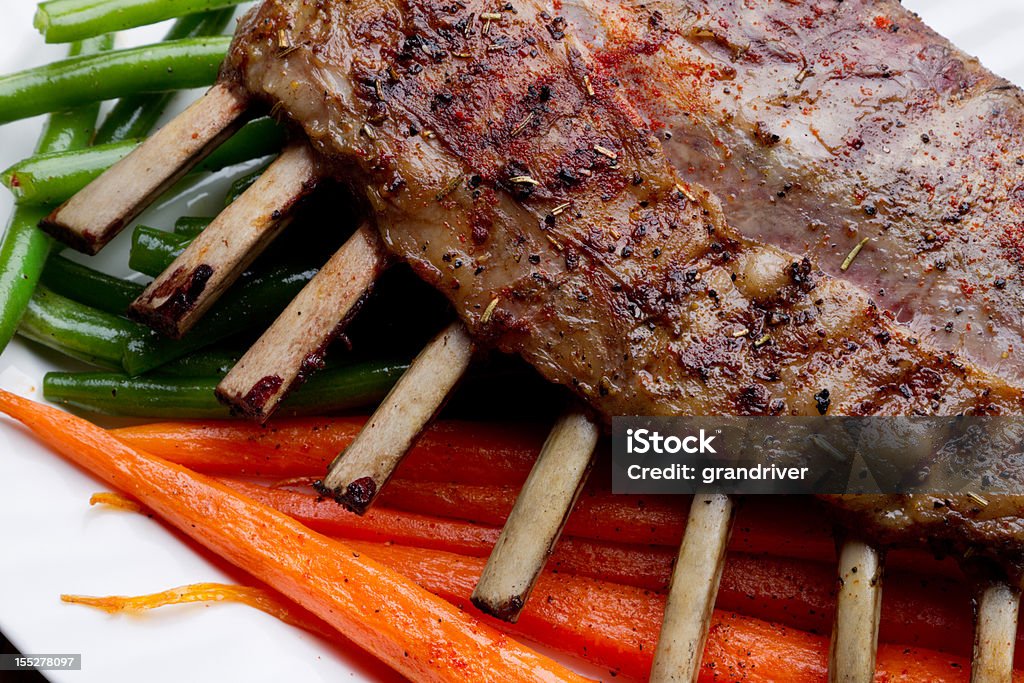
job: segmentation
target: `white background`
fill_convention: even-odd
[[[199,581],[232,581],[231,574],[214,559],[201,555],[159,524],[138,515],[88,507],[89,495],[104,487],[55,456],[9,423],[0,422],[0,628],[22,651],[32,653],[83,653],[83,671],[50,674],[56,681],[245,681],[396,680],[397,676],[351,646],[329,644],[243,606],[230,605],[174,607],[138,617],[110,617],[93,610],[60,604],[59,593],[138,594]],[[966,51],[978,55],[991,70],[1024,85],[1024,4],[1018,0],[904,0],[904,4]],[[31,24],[35,4],[27,0],[4,0],[0,28],[0,74],[62,58],[62,46],[46,46]],[[58,364],[56,356],[15,341],[0,357],[0,386],[35,397],[43,373]],[[211,214],[223,193],[223,182],[199,185],[174,205],[159,207],[144,218],[149,225],[166,226],[180,214]],[[32,153],[41,122],[37,119],[0,126],[0,169]],[[123,238],[104,254],[104,267],[112,272],[126,273]],[[166,27],[149,27],[122,37],[120,45],[142,44],[160,38]],[[9,195],[0,189],[0,215],[5,223],[12,207]]]

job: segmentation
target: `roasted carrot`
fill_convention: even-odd
[[[361,517],[347,511],[332,501],[314,495],[283,489],[276,489],[237,480],[223,479],[224,483],[250,498],[291,516],[309,527],[322,533],[347,539],[382,542],[445,550],[471,556],[484,557],[489,554],[500,533],[500,528],[456,520],[432,517],[378,507]],[[585,576],[593,576],[620,583],[658,590],[666,587],[675,552],[667,548],[632,546],[565,537],[556,548],[549,562],[549,568]]]
[[[398,471],[391,486],[401,491],[390,495],[392,505],[410,511],[502,525],[517,491],[530,469],[545,435],[540,425],[505,425],[440,421],[428,431]],[[166,422],[114,430],[115,435],[138,448],[202,472],[229,476],[260,475],[277,478],[322,476],[329,461],[353,439],[365,421],[363,417],[271,421],[266,428],[239,421]],[[754,497],[739,512],[731,546],[736,551],[830,561],[836,556],[831,524],[802,498]],[[667,500],[656,497],[614,497],[602,485],[588,487],[568,524],[570,535],[599,540],[677,546],[682,534],[687,510],[685,499]],[[898,550],[889,554],[887,567],[954,576],[962,576],[952,559],[938,562],[925,552]],[[435,487],[424,482],[442,483]]]
[[[757,617],[767,621],[821,634],[829,634],[835,609],[836,575],[835,564],[737,553],[729,553],[723,574],[716,603],[719,608]],[[970,656],[972,641],[971,596],[963,583],[946,577],[911,574],[901,571],[890,571],[885,578],[880,626],[880,641],[915,646],[966,656]]]
[[[441,421],[426,433],[383,494],[392,507],[438,516],[502,525],[539,449],[544,434],[533,425],[506,427],[488,424]],[[202,472],[227,476],[260,475],[276,478],[321,477],[328,462],[354,437],[366,419],[350,417],[275,421],[264,427],[238,421],[167,422],[113,430],[114,434],[129,444]],[[669,500],[657,497],[614,496],[601,485],[587,487],[568,523],[568,533],[578,537],[629,543],[678,546],[688,509],[685,497]],[[750,499],[739,512],[731,544],[732,550],[827,561],[836,557],[831,524],[803,499],[763,497]],[[955,576],[961,575],[952,558],[939,562],[921,550],[890,552],[887,562],[888,567]]]
[[[430,429],[398,471],[397,477],[383,494],[391,506],[410,511],[502,525],[539,448],[543,435],[535,425],[509,427],[489,424],[442,421]],[[334,454],[348,444],[366,420],[361,417],[277,420],[264,427],[237,421],[165,422],[113,430],[114,434],[134,446],[203,472],[233,476],[245,474],[278,477],[319,477]],[[568,533],[578,537],[630,543],[676,546],[686,523],[686,497],[672,500],[656,497],[613,496],[603,486],[588,486],[567,525]],[[768,498],[751,498],[740,511],[731,543],[732,550],[828,561],[835,559],[832,527],[824,516],[811,512],[806,500]],[[891,568],[953,576],[961,575],[952,558],[939,562],[921,550],[897,550],[890,553],[886,564]]]
[[[647,641],[637,640],[639,631],[620,628],[627,620],[606,619],[600,609],[590,620],[572,620],[571,608],[587,598],[623,608],[638,617],[657,618],[661,597],[652,594],[623,591],[612,584],[576,578],[562,578],[545,571],[542,585],[549,590],[544,603],[528,606],[523,619],[515,626],[496,622],[497,626],[578,657],[607,658],[609,662],[634,661],[637,668],[623,671],[633,677],[650,665],[642,654]],[[801,631],[719,610],[712,632],[718,637],[708,642],[717,654],[705,658],[705,680],[724,667],[730,672],[756,671],[763,678],[820,680],[820,643]],[[64,601],[95,607],[111,613],[148,610],[164,606],[198,601],[237,602],[257,608],[285,622],[329,638],[325,623],[271,591],[255,587],[214,584],[195,584],[148,595],[95,597],[83,596],[61,596]],[[463,602],[476,573],[483,566],[478,560],[443,552],[419,550],[354,541],[349,547],[381,560],[445,597]],[[881,652],[886,658],[881,674],[908,668],[904,657],[925,653],[925,666],[907,669],[907,676],[938,671],[939,677],[927,680],[955,680],[956,667],[963,663],[923,651],[883,645]],[[739,654],[719,641],[728,638],[734,644],[755,641],[764,649]],[[765,648],[765,634],[773,641]],[[948,666],[953,675],[945,678]]]
[[[634,680],[647,678],[664,607],[664,596],[632,587],[544,571],[517,624],[500,627],[616,671]],[[701,681],[824,681],[827,675],[828,637],[716,609],[701,671]],[[437,551],[357,542],[352,546],[414,580],[425,588],[476,614],[468,599],[483,568],[484,560]],[[968,663],[962,658],[912,646],[884,644],[879,647],[877,681],[967,681]]]
[[[564,532],[572,537],[639,545],[667,546],[676,549],[684,531],[689,508],[689,497],[644,496],[612,494],[605,485],[587,486],[568,519]],[[731,551],[830,562],[835,562],[835,526],[805,497],[764,497],[748,497],[739,510],[729,546]],[[481,485],[444,482],[422,482],[399,478],[392,481],[382,494],[382,502],[396,509],[499,526],[503,525],[518,495],[519,486]],[[889,555],[887,566],[916,573],[962,578],[962,574],[952,558],[937,559],[926,551],[915,549],[894,549]]]
[[[406,510],[502,525],[543,441],[543,433],[533,425],[510,427],[485,424],[439,421],[429,429],[397,471],[396,478],[384,493],[385,500]],[[112,430],[113,435],[131,445],[203,473],[231,476],[248,475],[278,478],[321,476],[332,459],[351,442],[366,420],[352,417],[274,421],[265,427],[243,422],[213,421],[158,423]],[[681,538],[687,512],[686,499],[668,500],[655,497],[615,497],[600,488],[591,487],[586,490],[569,522],[568,533],[585,538],[676,546]],[[818,515],[807,515],[790,504],[791,514],[780,519],[776,528],[786,532],[783,539],[778,533],[764,542],[781,553],[791,545],[798,556],[830,557],[835,553],[829,525]],[[755,510],[747,523],[739,522],[738,548],[746,550],[743,529],[749,527],[755,535],[765,529],[763,510]]]
[[[67,413],[0,391],[0,410],[22,422],[46,442],[74,462],[133,497],[187,535],[324,619],[341,633],[400,672],[414,679],[435,681],[492,680],[585,680],[411,583],[398,574],[335,541],[310,530],[285,515],[245,497],[221,483],[125,445],[100,428]]]
[[[688,497],[613,495],[605,487],[589,486],[584,489],[567,522],[564,533],[578,537],[627,543],[678,546],[683,532],[689,501]],[[381,503],[400,509],[426,514],[450,517],[499,526],[503,525],[518,495],[520,487],[446,482],[429,482],[397,478],[381,493]]]
[[[829,631],[835,603],[835,571],[834,564],[731,552],[725,566],[718,597],[717,607],[798,629],[824,634]],[[917,646],[969,656],[971,637],[970,596],[961,583],[946,578],[891,572],[886,578],[881,624],[881,641]],[[380,541],[444,550],[459,549],[457,554],[483,556],[498,535],[495,528],[484,534],[479,527],[467,526],[380,509],[363,518],[340,511],[330,503],[317,503],[311,512],[309,498],[292,492],[280,492],[249,484],[233,483],[252,498],[286,510],[297,510],[304,515],[320,515],[320,508],[328,512],[329,525],[323,529],[351,539]],[[635,554],[623,546],[619,555],[592,553],[586,543],[578,544],[567,538],[556,552],[547,569],[628,585],[665,584],[669,570],[669,557],[652,567],[642,553]],[[90,502],[105,503],[128,509],[138,509],[138,504],[115,494],[95,494]],[[571,562],[563,563],[560,558],[570,558]]]
[[[604,484],[587,486],[568,519],[564,532],[573,537],[638,545],[662,545],[677,548],[685,527],[689,506],[689,497],[644,496],[612,494]],[[827,562],[835,561],[834,527],[825,516],[816,512],[814,502],[804,497],[749,497],[740,508],[730,541],[730,550],[750,554],[762,554]],[[394,508],[423,514],[459,519],[497,526],[503,525],[519,493],[519,486],[417,481],[399,478],[390,482],[380,501]],[[925,574],[960,577],[961,573],[950,558],[940,562],[924,551],[903,549],[891,552],[887,563],[889,567]]]
[[[203,473],[231,476],[245,475],[281,478],[323,475],[331,461],[350,444],[366,422],[364,416],[273,421],[265,427],[242,421],[205,421],[158,423],[113,430],[114,435],[132,446]],[[520,484],[526,479],[545,437],[543,426],[530,424],[500,426],[495,424],[439,421],[427,430],[398,470],[397,476],[420,481],[461,481],[482,484]]]
[[[565,533],[577,537],[636,544],[678,546],[684,530],[689,508],[689,497],[615,495],[600,484],[585,489],[567,521]],[[836,553],[832,525],[822,515],[807,514],[808,499],[791,500],[769,497],[749,499],[738,515],[732,540],[732,549],[751,553],[768,552],[779,555],[815,559],[832,559]],[[498,526],[503,525],[518,495],[519,487],[440,482],[426,482],[397,478],[382,493],[382,502],[396,508],[437,516],[451,517]]]
[[[777,557],[763,553],[772,550],[770,533],[752,536],[758,545],[757,555],[730,550],[720,586],[717,607],[808,631],[828,634],[835,608],[835,563]],[[314,495],[231,480],[223,480],[244,495],[290,515],[314,529],[349,540],[395,543],[399,545],[447,551],[466,556],[487,557],[499,534],[499,528],[399,511],[379,507],[360,517]],[[972,641],[970,597],[960,583],[943,577],[890,572],[883,595],[881,636],[884,641],[920,646],[967,655]],[[666,589],[675,551],[642,546],[594,542],[563,536],[549,561],[546,569],[651,590]]]
[[[350,512],[333,501],[316,495],[268,487],[243,481],[223,478],[222,482],[247,497],[290,516],[312,529],[326,535],[355,540],[396,543],[404,545],[445,550],[465,555],[478,556],[486,555],[497,540],[500,530],[492,527],[376,507],[362,516]]]

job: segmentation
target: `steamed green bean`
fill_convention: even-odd
[[[5,348],[15,333],[32,295],[51,249],[52,239],[37,229],[38,222],[47,214],[45,209],[18,206],[14,209],[0,246],[0,352]],[[98,103],[93,103],[71,111],[56,113],[48,117],[37,145],[37,153],[50,153],[86,147],[94,133],[99,107]],[[110,49],[114,43],[111,35],[97,38],[72,45],[69,54],[76,56]]]
[[[107,32],[119,31],[196,13],[235,6],[245,0],[48,0],[39,4],[34,22],[35,26],[49,43],[68,42]]]
[[[172,92],[130,95],[119,100],[107,115],[97,133],[93,144],[103,144],[144,137],[150,134],[176,94]],[[163,39],[168,41],[217,35],[223,33],[234,13],[233,7],[183,16],[176,21]]]
[[[136,149],[139,141],[122,141],[86,149],[35,155],[17,163],[0,173],[0,181],[11,190],[20,205],[47,205],[56,204],[67,200],[110,167]],[[194,173],[213,171],[232,165],[267,156],[279,151],[284,139],[283,130],[270,119],[259,119],[246,125],[194,169]]]
[[[90,103],[144,92],[158,92],[211,85],[214,81],[231,40],[227,37],[207,37],[174,41],[140,47],[75,57],[0,77],[0,123],[80,106]]]
[[[46,374],[43,386],[45,399],[90,412],[108,415],[171,419],[197,419],[230,417],[230,409],[218,401],[214,393],[220,377],[151,376],[134,378],[119,373],[76,373],[55,372]],[[372,406],[380,401],[408,367],[406,362],[376,361],[330,369],[316,375],[283,401],[280,415],[322,414]]]

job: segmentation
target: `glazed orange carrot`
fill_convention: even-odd
[[[473,422],[440,421],[429,430],[400,468],[389,488],[407,486],[401,482],[415,482],[416,489],[405,487],[401,494],[390,494],[392,505],[409,511],[499,525],[503,524],[515,495],[528,474],[545,435],[540,425],[501,425]],[[329,461],[352,440],[366,420],[362,417],[276,420],[265,427],[239,421],[166,422],[114,430],[114,434],[134,446],[199,471],[229,476],[260,475],[277,478],[322,476]],[[829,561],[836,558],[831,524],[804,498],[753,497],[740,509],[731,543],[732,550]],[[589,486],[569,522],[569,533],[582,538],[677,547],[685,525],[686,499],[624,498],[625,504],[609,493],[606,485]],[[956,576],[961,575],[951,558],[939,563],[922,551],[890,552],[886,566]],[[465,484],[471,488],[460,489],[453,482]],[[442,482],[435,488],[423,482]]]
[[[375,506],[362,517],[350,512],[332,500],[317,495],[270,487],[222,477],[221,482],[247,497],[290,516],[312,529],[324,534],[354,540],[397,543],[403,545],[445,550],[465,555],[480,556],[486,555],[497,540],[500,529],[449,519],[437,518]]]
[[[343,417],[271,421],[266,427],[242,421],[203,421],[158,423],[112,430],[116,437],[141,450],[204,473],[231,476],[245,475],[281,478],[323,475],[331,461],[350,444],[365,423],[366,417]],[[426,431],[400,467],[396,476],[422,481],[462,481],[483,484],[523,484],[545,438],[543,426],[531,424],[500,425],[474,422],[438,421]]]
[[[19,420],[63,455],[139,501],[190,537],[305,607],[372,654],[410,678],[429,681],[502,680],[585,680],[557,663],[525,647],[417,586],[393,571],[336,541],[310,530],[285,515],[248,499],[221,483],[125,445],[101,429],[75,416],[0,391],[0,410]]]
[[[614,495],[602,486],[586,486],[567,521],[564,533],[578,537],[627,543],[677,546],[681,540],[690,498],[678,496],[654,496]],[[519,493],[520,486],[483,485],[466,483],[430,482],[399,478],[392,481],[381,493],[381,502],[395,508],[432,515],[450,517],[499,526],[503,525]]]
[[[677,548],[683,533],[689,508],[689,497],[616,495],[600,484],[586,487],[567,521],[565,533],[576,537],[645,545],[663,545]],[[769,552],[777,555],[821,560],[835,558],[834,529],[823,515],[808,514],[808,506],[814,502],[804,498],[795,500],[772,497],[750,498],[739,510],[731,543],[734,550],[753,553]],[[397,478],[382,493],[382,502],[400,509],[435,516],[450,517],[499,526],[503,525],[518,495],[519,487],[440,482],[425,482]]]
[[[835,606],[836,576],[835,564],[737,553],[730,553],[727,558],[716,604],[720,608],[758,617],[764,620],[822,634],[830,633]],[[905,572],[886,572],[880,626],[880,640],[969,656],[973,640],[971,597],[963,583],[944,577],[909,574]]]
[[[758,554],[730,551],[723,573],[717,607],[809,631],[828,633],[835,604],[835,563],[777,557],[761,553],[774,549],[760,546]],[[441,550],[467,556],[487,557],[499,534],[499,528],[396,511],[381,507],[360,518],[328,500],[312,495],[232,480],[223,480],[244,495],[290,515],[314,529],[349,540],[396,543],[405,546]],[[967,655],[972,641],[970,597],[959,583],[943,577],[889,573],[884,590],[881,635],[884,641],[915,645]],[[594,542],[563,536],[550,559],[546,569],[651,590],[666,590],[675,553],[668,549]],[[753,537],[760,543],[771,537],[767,533]]]
[[[564,533],[573,537],[638,545],[661,545],[677,548],[683,533],[689,508],[689,497],[616,495],[601,483],[585,487],[567,522]],[[814,501],[804,497],[757,496],[747,498],[739,508],[729,548],[733,551],[751,554],[762,554],[835,563],[834,526],[816,509]],[[519,486],[477,485],[468,483],[430,482],[396,479],[382,492],[382,502],[394,508],[428,515],[459,519],[497,526],[503,526],[519,492]],[[890,553],[886,566],[921,573],[960,577],[961,573],[950,558],[940,561],[920,550],[897,550]]]
[[[835,569],[833,564],[730,552],[723,573],[717,604],[719,609],[733,611],[785,626],[823,634],[829,631],[835,603]],[[881,624],[881,641],[924,647],[965,656],[970,655],[971,633],[971,600],[962,583],[943,578],[892,572],[886,577]],[[381,508],[365,518],[334,512],[345,521],[327,530],[351,539],[391,542],[444,550],[460,548],[459,554],[484,555],[498,532],[494,528],[481,543],[482,534],[470,525],[468,535],[456,525],[446,525],[443,520],[420,518],[409,524],[407,516]],[[628,585],[642,585],[652,582],[666,585],[670,566],[668,556],[652,569],[643,557],[622,546],[620,555],[596,554],[589,551],[586,543],[576,545],[569,538],[556,552],[547,569]],[[296,506],[290,492],[280,492],[249,484],[234,484],[253,498],[285,509]],[[137,510],[137,503],[114,494],[95,494],[90,502],[100,502]],[[337,511],[337,507],[327,502],[318,504],[328,511]],[[307,498],[297,496],[300,512]],[[572,561],[564,564],[560,558],[568,558]],[[1024,653],[1024,636],[1020,648]]]
[[[635,681],[647,678],[664,608],[664,596],[628,586],[544,571],[517,624],[500,627],[620,673]],[[825,681],[827,676],[828,637],[716,609],[706,648],[701,673],[701,681]],[[468,599],[482,570],[485,560],[438,551],[354,542],[353,547],[404,574],[427,589],[476,614]],[[963,658],[905,645],[882,644],[879,649],[877,681],[968,681],[968,662]],[[1024,680],[1018,673],[1014,680]]]
[[[395,479],[383,493],[384,501],[406,510],[437,516],[449,516],[502,526],[543,442],[543,432],[533,425],[513,427],[440,420],[427,431],[397,471]],[[365,417],[277,420],[264,427],[250,423],[229,421],[167,422],[112,430],[112,434],[133,446],[201,472],[230,476],[249,475],[279,478],[321,476],[332,459],[350,443],[365,422]],[[613,497],[604,487],[590,487],[584,492],[574,514],[569,519],[567,533],[580,537],[622,542],[677,546],[682,536],[687,510],[684,498],[672,500],[656,497]],[[783,516],[774,528],[786,532],[784,539],[777,533],[768,535],[763,544],[781,553],[790,547],[800,556],[831,557],[835,551],[830,528],[820,515],[808,515],[789,505],[794,514]],[[749,523],[755,533],[767,530],[761,510],[750,515]],[[745,535],[740,534],[738,549],[754,550],[743,546]],[[438,487],[426,482],[442,482]]]
[[[500,534],[500,528],[451,519],[437,518],[378,507],[361,517],[349,512],[334,502],[312,494],[273,488],[236,480],[222,479],[224,483],[250,498],[293,517],[304,524],[322,533],[347,539],[382,542],[445,550],[471,556],[484,557],[489,555]],[[666,588],[675,552],[668,548],[629,546],[563,537],[549,561],[549,568],[585,576],[595,576],[612,581],[657,590]]]

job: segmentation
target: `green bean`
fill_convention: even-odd
[[[267,168],[264,167],[254,172],[241,177],[234,181],[226,194],[225,201],[225,206],[232,204],[253,185],[257,182]]]
[[[106,117],[96,134],[95,145],[102,145],[145,137],[155,128],[157,123],[175,96],[173,91],[163,93],[150,93],[126,96],[118,100]]]
[[[184,251],[192,238],[184,234],[172,233],[139,224],[133,232],[129,258],[129,268],[154,278],[165,270],[176,257]]]
[[[81,149],[89,146],[94,137],[99,109],[99,102],[92,102],[72,110],[54,113],[45,119],[36,152],[45,153]],[[114,35],[107,34],[70,45],[68,56],[72,58],[92,55],[112,50],[114,46]]]
[[[237,362],[245,352],[244,348],[219,347],[214,349],[205,349],[159,367],[159,375],[166,377],[170,376],[179,377],[224,377]]]
[[[0,314],[0,350],[6,347],[16,331],[28,305],[52,246],[52,239],[37,229],[38,222],[47,215],[47,210],[34,207],[16,207],[9,223],[0,248]]]
[[[115,163],[125,157],[137,147],[140,142],[133,140],[102,145],[84,150],[74,150],[35,155],[13,165],[0,174],[0,180],[12,193],[19,205],[54,205],[65,201]]]
[[[103,274],[59,256],[48,269],[45,276],[64,296],[42,287],[33,299],[19,331],[22,335],[61,350],[68,355],[97,364],[122,368],[131,375],[142,374],[238,334],[268,324],[316,273],[316,269],[293,262],[280,263],[262,272],[248,272],[182,340],[168,339],[142,326],[115,315],[126,310],[128,305],[141,292],[141,286]],[[190,240],[182,236],[148,229],[136,230],[150,236],[157,248],[151,251],[150,266],[156,273],[165,269]]]
[[[196,217],[182,216],[176,220],[174,228],[175,233],[191,239],[197,236],[211,223],[213,219],[209,217]]]
[[[43,385],[44,397],[48,400],[90,412],[108,415],[171,419],[204,419],[229,417],[231,412],[215,398],[214,392],[219,377],[194,378],[151,376],[136,378],[114,373],[47,373]],[[332,413],[370,406],[380,401],[408,367],[405,362],[377,362],[342,367],[321,372],[285,400],[280,411],[284,415]]]
[[[115,163],[132,152],[138,145],[138,141],[122,141],[86,149],[35,155],[16,163],[0,174],[0,181],[11,190],[20,205],[41,205],[56,204],[67,200]],[[211,171],[278,152],[284,140],[283,130],[270,119],[261,119],[249,123],[194,169],[195,173]]]
[[[52,245],[52,239],[37,229],[37,225],[47,212],[44,208],[15,207],[0,246],[0,352],[5,348],[16,331],[38,281]],[[47,120],[37,146],[37,153],[48,153],[85,147],[94,133],[99,106],[95,103],[72,111],[53,114]],[[111,35],[101,37],[72,45],[69,52],[73,56],[109,49],[114,44]]]
[[[103,144],[144,137],[151,133],[176,93],[169,92],[128,96],[118,101],[107,115],[97,133],[93,144]],[[164,38],[167,41],[218,35],[223,32],[234,13],[234,7],[183,16],[177,20]]]
[[[51,257],[42,275],[41,283],[58,294],[101,311],[116,315],[124,315],[132,301],[142,293],[142,285],[100,272],[87,266],[58,255]]]
[[[197,350],[229,338],[242,332],[263,328],[273,320],[316,274],[318,267],[306,266],[294,263],[281,263],[265,271],[245,274],[181,340],[167,339],[154,332],[143,338],[131,340],[126,349],[122,364],[129,374],[138,375],[152,370]]]
[[[145,92],[158,92],[211,85],[216,78],[219,66],[225,55],[231,39],[225,36],[181,40],[93,55],[76,57],[0,77],[0,123],[79,106],[89,103]]]
[[[317,270],[293,263],[283,263],[259,273],[246,273],[238,286],[229,291],[186,337],[180,340],[167,339],[148,329],[119,317],[143,289],[140,285],[107,275],[62,257],[56,257],[44,272],[44,283],[53,285],[57,292],[46,290],[49,296],[39,300],[33,298],[33,318],[21,331],[26,336],[65,350],[68,355],[121,368],[135,376],[159,367],[242,332],[269,323],[313,276]],[[153,243],[164,247],[151,255],[153,269],[162,271],[189,241],[178,235],[147,229],[137,231],[152,235]],[[68,312],[70,330],[78,336],[73,344],[60,346],[64,334],[50,319]],[[103,323],[116,332],[125,334],[119,346],[108,345],[102,330]],[[82,353],[91,344],[105,347],[105,353]],[[58,332],[47,336],[43,332],[51,327]],[[83,320],[96,321],[92,326],[84,326]]]
[[[125,350],[130,340],[137,338],[146,331],[141,326],[111,314],[96,310],[59,295],[42,286],[37,286],[18,329],[19,335],[59,351],[65,355],[96,365],[113,368],[120,368]]]
[[[271,118],[265,117],[250,122],[244,126],[231,138],[196,166],[194,172],[214,171],[237,164],[266,156],[279,152],[286,139],[286,129]]]
[[[240,3],[235,2],[224,5],[220,8],[215,8],[212,3],[208,2],[198,11],[194,11],[187,14],[175,14],[176,20],[164,37],[165,41],[220,35],[224,33],[235,13],[235,5]]]
[[[46,42],[53,43],[68,42],[107,32],[118,31],[159,22],[189,14],[238,5],[245,0],[49,0],[40,4],[34,20],[35,27],[45,36]]]

